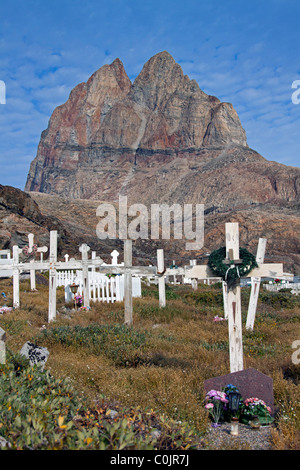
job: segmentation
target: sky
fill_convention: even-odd
[[[190,79],[195,79],[203,91],[233,105],[246,132],[248,145],[268,160],[299,167],[300,157],[300,4],[298,0],[96,0],[0,0],[0,184],[24,189],[31,161],[35,158],[42,131],[47,128],[49,119],[55,108],[67,100],[72,89],[79,83],[87,80],[100,67],[118,58],[122,61],[129,78],[133,81],[151,57],[161,51],[168,51]]]

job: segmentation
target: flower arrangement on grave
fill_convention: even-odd
[[[35,257],[38,248],[36,244],[34,244],[33,246],[32,244],[31,252],[29,246],[27,245],[22,248],[22,254],[28,259],[32,257]]]
[[[271,415],[271,408],[267,406],[264,401],[256,397],[247,398],[244,402],[243,409],[242,407],[241,422],[244,424],[249,424],[252,420],[257,419],[261,425],[267,425],[272,423],[274,419]]]
[[[83,298],[82,295],[81,295],[77,293],[76,293],[74,297],[76,305],[79,307],[81,306],[83,302]]]
[[[87,311],[91,310],[91,308],[86,306],[81,306],[79,310],[82,311]]]
[[[226,247],[222,247],[218,249],[213,251],[209,256],[208,265],[216,277],[220,277],[227,282],[229,288],[235,283],[237,279],[247,275],[253,268],[258,267],[255,256],[248,251],[248,250],[244,248],[240,248],[239,253],[240,258],[241,262],[236,265],[234,261],[230,261],[229,264],[225,263],[226,253]]]
[[[220,317],[217,315],[215,315],[213,320],[214,322],[218,322],[226,320],[225,318],[221,317]]]
[[[226,409],[227,409],[226,404],[227,406],[228,401],[224,392],[212,389],[206,395],[204,400],[205,404],[205,408],[207,409],[212,420],[214,421],[213,426],[218,426],[220,421],[223,421]]]
[[[116,275],[118,274],[108,273],[106,274],[106,278],[107,276],[110,280],[110,278],[118,276]]]
[[[7,312],[11,312],[13,309],[13,307],[2,306],[1,308],[0,306],[0,314],[7,313]]]

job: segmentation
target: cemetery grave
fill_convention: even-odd
[[[197,446],[213,445],[205,444],[210,421],[203,404],[206,390],[204,384],[231,374],[247,374],[254,370],[271,380],[272,385],[271,396],[277,418],[272,445],[293,445],[292,429],[296,437],[299,424],[299,376],[297,365],[291,364],[292,344],[299,330],[299,307],[296,297],[292,308],[284,309],[266,305],[261,300],[261,290],[256,289],[255,314],[251,328],[247,327],[253,289],[235,285],[224,291],[224,282],[206,265],[192,264],[171,269],[164,266],[163,252],[157,253],[157,267],[135,267],[135,273],[157,275],[158,285],[142,285],[142,297],[128,296],[124,301],[111,303],[103,302],[92,303],[89,310],[70,312],[68,316],[61,313],[65,300],[63,289],[55,289],[55,315],[49,316],[49,311],[54,312],[54,299],[50,300],[49,292],[53,291],[56,283],[55,268],[64,268],[66,261],[57,261],[55,254],[54,234],[50,248],[50,261],[38,261],[36,266],[49,269],[49,287],[37,284],[32,290],[30,280],[19,282],[19,303],[13,311],[0,315],[1,339],[7,350],[19,351],[26,341],[37,343],[50,351],[47,366],[58,376],[68,376],[79,391],[83,391],[92,410],[95,398],[105,396],[121,417],[120,403],[132,410],[137,406],[152,409],[157,413],[165,413],[173,424],[179,421],[190,424]],[[78,269],[96,265],[103,273],[113,272],[127,275],[127,289],[130,293],[132,266],[132,250],[129,242],[124,266],[106,267],[97,260],[93,263],[86,245],[81,247],[79,260],[67,260],[69,269]],[[235,251],[238,240],[238,227],[230,225],[227,229],[226,244],[231,265],[238,266],[239,257]],[[258,268],[253,271],[258,282],[267,272],[275,277],[284,275],[281,265],[265,265],[257,253]],[[197,280],[197,286],[184,284],[176,285],[167,284],[165,279],[175,273]],[[16,299],[14,292],[16,281],[0,280],[1,287],[12,305]],[[202,284],[200,280],[209,278],[221,281],[213,285]],[[204,304],[200,298],[207,294],[211,295],[211,303]],[[222,294],[219,303],[214,302],[215,293]],[[39,302],[40,314],[32,305]],[[91,423],[85,413],[81,420]],[[289,431],[283,426],[288,418]],[[251,441],[239,445],[251,447]],[[216,316],[224,321],[213,321]],[[271,430],[267,436],[271,440]]]

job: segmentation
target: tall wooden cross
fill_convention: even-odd
[[[229,344],[230,370],[233,372],[243,370],[243,356],[242,333],[241,299],[241,294],[240,281],[234,283],[232,287],[227,292],[228,322]],[[239,263],[240,256],[239,255],[239,235],[238,224],[226,224],[226,261],[232,261],[236,264]]]
[[[243,354],[242,331],[241,304],[241,298],[240,281],[228,289],[227,283],[225,283],[226,291],[224,300],[227,313],[228,323],[229,345],[230,371],[235,372],[243,369]],[[226,260],[238,262],[240,258],[239,253],[239,228],[238,223],[225,223],[225,229],[226,251]],[[260,262],[258,268],[254,268],[246,277],[260,278],[265,277],[272,278],[283,277],[283,264],[267,263]],[[182,274],[191,279],[207,279],[216,277],[208,265],[196,265],[192,266],[187,266],[183,268],[178,268],[178,274]],[[172,270],[167,269],[165,275],[173,274]],[[258,257],[259,261],[262,259]]]

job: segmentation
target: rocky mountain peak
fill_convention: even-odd
[[[154,110],[160,107],[161,103],[167,99],[179,88],[184,87],[184,82],[185,78],[182,70],[179,64],[177,64],[171,55],[166,52],[161,52],[150,59],[144,66],[142,70],[133,83],[132,96],[135,102],[148,107],[149,109]]]
[[[136,202],[200,202],[210,207],[225,209],[276,200],[299,200],[300,170],[269,162],[247,145],[246,133],[232,104],[222,102],[216,97],[208,95],[202,91],[197,83],[184,74],[181,67],[168,52],[164,51],[155,55],[147,61],[132,84],[119,58],[109,64],[102,65],[87,81],[76,86],[71,92],[68,100],[54,110],[47,129],[42,133],[36,157],[31,164],[25,190],[42,192],[72,198],[117,201],[121,193]]]

